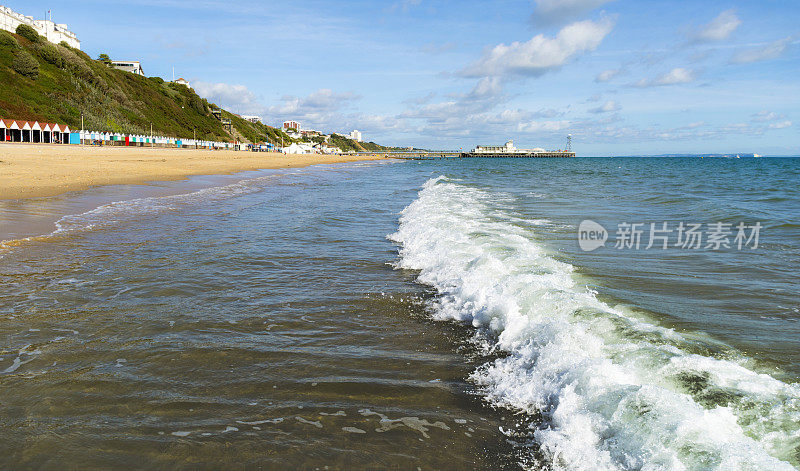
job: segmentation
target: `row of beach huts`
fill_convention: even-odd
[[[223,150],[252,151],[275,151],[274,147],[270,144],[248,144],[236,142],[225,142],[194,139],[183,139],[170,137],[77,130],[72,130],[68,125],[53,123],[7,119],[0,118],[0,134],[2,142],[95,145],[127,146],[140,147],[184,148],[218,149]]]

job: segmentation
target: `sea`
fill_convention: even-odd
[[[0,201],[0,469],[195,469],[790,470],[800,466],[800,158],[633,158],[392,160],[249,172],[146,185],[100,187],[56,197]]]

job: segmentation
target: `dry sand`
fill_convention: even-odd
[[[70,191],[83,190],[95,185],[129,184],[141,184],[152,181],[180,180],[192,175],[206,175],[225,174],[258,169],[299,167],[320,164],[382,159],[381,155],[363,156],[290,155],[275,153],[266,153],[202,150],[35,144],[0,143],[0,199],[12,199],[51,196]]]

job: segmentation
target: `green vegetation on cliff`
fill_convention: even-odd
[[[344,152],[387,152],[399,150],[405,150],[400,148],[382,146],[373,142],[359,142],[342,135],[333,133],[327,143],[332,146],[340,148]]]
[[[200,97],[190,88],[177,84],[169,83],[157,77],[148,78],[110,68],[103,62],[92,59],[82,51],[73,49],[63,43],[55,45],[24,29],[15,34],[0,31],[0,117],[35,121],[64,123],[78,130],[83,116],[84,129],[149,135],[152,124],[153,134],[187,138],[196,134],[197,138],[226,141],[234,139],[211,110],[216,107]],[[294,141],[279,130],[259,123],[252,123],[224,111],[221,118],[230,120],[237,133],[252,142],[266,141],[280,144],[282,136],[286,145]]]

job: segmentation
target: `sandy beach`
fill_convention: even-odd
[[[250,170],[278,168],[304,167],[309,165],[369,160],[380,160],[383,156],[293,155],[274,153],[264,153],[183,149],[146,148],[19,144],[2,143],[0,147],[0,199],[13,199],[52,196],[66,192],[84,190],[92,186],[120,184],[142,184],[152,181],[180,180],[192,175],[204,175],[227,174]]]

